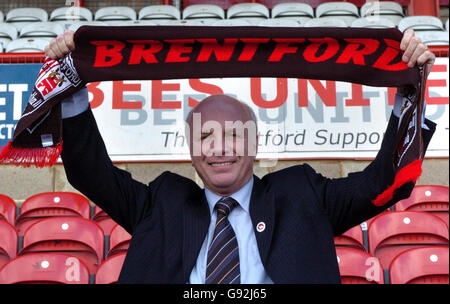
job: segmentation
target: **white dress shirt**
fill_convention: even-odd
[[[250,199],[253,186],[253,177],[249,182],[238,191],[230,196],[239,203],[228,215],[228,219],[236,235],[238,245],[240,266],[240,279],[242,284],[256,284],[273,283],[267,274],[262,264],[252,223],[249,211]],[[208,250],[211,241],[213,236],[218,212],[214,209],[215,205],[222,197],[205,188],[205,193],[211,216],[211,221],[207,235],[202,245],[198,258],[189,278],[189,283],[194,284],[204,284],[205,280]]]

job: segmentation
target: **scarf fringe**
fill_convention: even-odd
[[[41,168],[44,167],[49,167],[53,166],[56,162],[62,150],[62,142],[58,145],[49,147],[31,148],[21,148],[13,147],[11,141],[9,141],[7,146],[4,147],[0,152],[0,164],[13,164],[19,166],[25,167],[29,167],[33,164],[37,167]]]
[[[377,196],[372,202],[376,206],[381,206],[387,203],[393,198],[395,190],[396,190],[405,184],[409,182],[415,183],[422,173],[422,159],[418,159],[401,168],[396,175],[394,179],[394,183],[390,186],[382,193]]]

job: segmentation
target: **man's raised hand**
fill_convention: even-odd
[[[46,46],[45,51],[46,56],[54,60],[62,58],[71,51],[75,50],[74,35],[74,31],[66,30],[63,35],[59,35],[54,39]]]

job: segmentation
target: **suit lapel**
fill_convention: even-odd
[[[264,184],[258,177],[254,176],[254,183],[250,203],[250,215],[252,220],[253,228],[256,238],[261,259],[264,265],[267,259],[271,242],[275,224],[275,209],[274,194],[268,191],[267,190]]]
[[[210,222],[210,215],[208,205],[203,190],[201,190],[197,196],[191,198],[184,204],[183,221],[183,271],[184,283],[188,281],[192,269],[197,259],[198,255],[207,233]]]

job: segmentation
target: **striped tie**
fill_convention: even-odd
[[[217,211],[217,220],[212,241],[209,248],[208,252],[205,284],[240,284],[239,254],[238,245],[234,231],[227,218],[232,209],[238,204],[232,197],[226,197],[218,201],[215,207]]]

